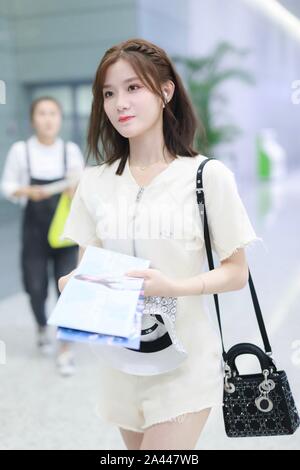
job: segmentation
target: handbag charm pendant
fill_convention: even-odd
[[[255,404],[257,408],[261,411],[265,413],[270,412],[273,408],[273,403],[271,399],[269,397],[269,392],[275,388],[275,382],[272,380],[267,378],[269,374],[269,373],[268,369],[263,371],[264,376],[264,380],[259,385],[260,396],[255,399]]]

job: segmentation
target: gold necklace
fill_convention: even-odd
[[[162,162],[162,160],[160,160],[158,161],[153,163],[146,166],[142,166],[134,165],[133,167],[135,167],[141,170],[142,171],[143,171],[149,167]],[[131,167],[132,167],[132,165],[130,165]]]

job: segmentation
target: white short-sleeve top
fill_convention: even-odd
[[[30,162],[31,176],[38,179],[45,180],[60,178],[64,175],[63,155],[64,149],[64,142],[60,137],[56,138],[53,144],[49,145],[42,144],[34,134],[28,140],[28,147],[30,155]],[[12,194],[22,187],[30,184],[29,172],[26,154],[26,145],[25,141],[17,141],[11,147],[7,155],[1,180],[1,190],[4,196],[12,202],[19,203],[24,207],[27,201],[27,197],[16,197]],[[84,158],[80,149],[76,143],[68,141],[66,145],[67,173],[65,178],[74,178],[78,180],[77,176],[81,174],[84,168]]]
[[[132,175],[127,161],[122,175],[115,174],[120,161],[115,162],[110,166],[106,163],[99,166],[85,168],[73,199],[71,211],[62,237],[74,239],[80,246],[95,245],[142,257],[150,257],[152,266],[177,276],[198,272],[200,267],[199,261],[204,255],[204,236],[195,194],[197,168],[206,157],[202,155],[194,157],[186,157],[178,156],[168,167],[155,177],[149,185],[144,188],[141,195],[140,187]],[[220,261],[230,256],[235,250],[261,238],[256,235],[238,191],[233,172],[220,160],[212,160],[204,167],[203,182],[207,214],[213,251],[217,254]]]
[[[63,237],[72,239],[81,246],[94,245],[151,260],[150,268],[159,269],[165,274],[173,278],[184,278],[197,275],[202,271],[206,255],[202,224],[196,198],[196,176],[199,165],[206,157],[200,154],[195,157],[178,156],[142,190],[137,183],[132,174],[127,160],[122,176],[115,174],[119,164],[119,160],[110,165],[106,163],[85,169],[72,202],[71,211],[65,226]],[[238,192],[234,174],[225,164],[218,160],[210,160],[203,170],[203,183],[208,222],[213,250],[221,261],[228,257],[239,248],[261,238],[257,237]],[[208,366],[203,363],[209,354],[221,356],[221,349],[219,336],[208,317],[202,295],[178,297],[176,325],[179,337],[189,353],[189,364],[195,363],[205,371]],[[219,370],[219,382],[221,387],[221,370]]]

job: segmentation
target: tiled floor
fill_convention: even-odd
[[[18,226],[17,212],[11,217],[7,216],[5,225],[1,224],[0,240],[2,265],[7,269],[2,271],[0,293],[0,338],[6,344],[6,365],[0,365],[0,412],[1,418],[0,449],[125,449],[117,428],[106,424],[94,414],[98,391],[101,386],[101,378],[97,370],[97,359],[88,346],[76,345],[77,373],[73,378],[63,379],[57,375],[53,359],[39,357],[34,346],[34,327],[29,310],[26,296],[21,291],[18,269]],[[295,174],[280,184],[260,184],[250,187],[241,184],[240,191],[258,236],[263,238],[264,244],[259,242],[247,248],[248,260],[270,337],[278,367],[286,371],[300,410],[300,319],[299,314],[300,292],[300,220],[299,216],[300,198],[300,174]],[[248,287],[241,291],[222,294],[220,298],[226,348],[235,342],[252,341],[261,346]],[[226,439],[223,427],[222,416],[214,409],[199,440],[197,449],[300,449],[300,429],[295,435],[276,438]],[[259,364],[248,357],[240,361],[242,371],[257,370]],[[49,311],[54,302],[53,285],[49,302]],[[208,301],[213,319],[215,314],[211,297]]]

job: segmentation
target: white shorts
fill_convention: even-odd
[[[97,414],[105,421],[121,428],[137,432],[144,432],[149,426],[168,421],[181,421],[186,413],[196,412],[204,409],[223,405],[223,381],[222,376],[216,368],[215,374],[201,375],[200,369],[192,370],[187,362],[174,371],[154,376],[140,376],[132,375],[107,367],[101,366],[101,387],[100,398],[97,408]]]

